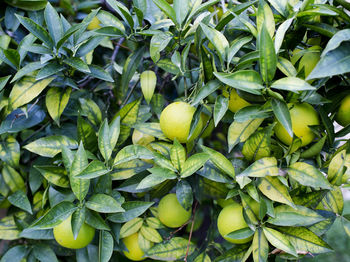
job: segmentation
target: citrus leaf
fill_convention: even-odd
[[[13,194],[8,197],[8,201],[13,205],[31,214],[32,214],[32,210],[31,205],[27,196],[22,190],[18,190]]]
[[[113,252],[114,242],[112,235],[107,231],[103,231],[105,230],[101,231],[100,230],[100,234],[99,239],[100,237],[99,246],[99,261],[102,262],[108,262],[112,256]]]
[[[170,150],[170,157],[173,165],[176,169],[180,171],[183,169],[186,159],[186,151],[184,147],[178,142],[176,138],[175,137],[173,145]]]
[[[68,103],[70,96],[71,92],[71,88],[64,89],[59,87],[53,87],[48,90],[45,99],[46,106],[50,116],[55,121],[58,126],[59,124],[60,117]]]
[[[228,133],[228,139],[229,151],[231,151],[237,144],[241,142],[245,142],[256,130],[261,124],[262,123],[264,119],[258,118],[259,119],[248,120],[244,122],[239,122],[235,121],[229,126]]]
[[[290,76],[288,77],[282,78],[273,82],[271,86],[271,88],[282,90],[290,91],[296,93],[299,91],[311,90],[315,90],[316,88],[304,80],[297,77]]]
[[[259,189],[265,196],[274,201],[286,204],[294,208],[295,206],[288,192],[288,190],[285,185],[281,183],[279,179],[276,177],[274,177],[267,176],[260,179],[260,183],[258,187]]]
[[[174,179],[177,177],[175,173],[172,171],[164,168],[158,167],[154,167],[150,169],[147,170],[152,174],[147,176],[143,179],[141,181],[138,185],[136,189],[143,189],[152,187],[162,183],[167,180],[170,179]]]
[[[306,163],[301,162],[298,162],[294,163],[288,167],[288,171],[289,177],[297,181],[302,185],[309,186],[316,188],[320,187],[321,188],[327,189],[331,189],[331,186],[328,181],[324,176],[318,169],[311,165]]]
[[[162,242],[162,238],[161,236],[156,229],[143,225],[140,230],[140,233],[148,240],[154,243],[158,243]]]
[[[90,179],[102,176],[110,172],[103,162],[96,160],[91,161],[89,164],[80,174],[76,175],[77,178],[86,179]]]
[[[14,109],[15,109],[23,105],[28,103],[38,96],[46,87],[48,85],[52,82],[54,78],[49,78],[38,81],[34,80],[36,79],[32,77],[27,76],[29,77],[25,77],[16,83],[12,89],[10,94],[9,97],[9,105]]]
[[[143,224],[143,219],[138,217],[127,222],[121,227],[120,232],[120,237],[123,238],[127,237],[139,231]]]
[[[291,120],[290,112],[286,103],[283,101],[273,98],[272,97],[271,104],[272,108],[277,119],[287,131],[290,136],[293,137],[292,121]]]
[[[25,188],[25,183],[22,177],[15,169],[8,165],[9,164],[4,163],[3,165],[2,172],[2,176],[3,180],[8,187],[12,192],[16,192],[18,190],[24,190]]]
[[[109,220],[115,223],[123,223],[131,220],[132,219],[141,215],[147,210],[155,203],[153,202],[132,201],[125,202],[127,203],[122,204],[122,208],[126,211],[125,212],[116,214],[111,214],[113,215],[108,216],[108,220]]]
[[[216,127],[220,121],[224,116],[228,108],[229,104],[229,100],[228,98],[223,96],[224,95],[220,95],[218,96],[217,96],[214,107],[214,112],[213,116],[215,125]]]
[[[193,201],[193,194],[191,185],[185,180],[179,180],[176,185],[176,194],[178,202],[179,202],[184,209],[188,210],[192,207]]]
[[[182,171],[180,175],[183,178],[190,176],[196,172],[208,161],[209,157],[209,155],[205,153],[198,153],[196,154],[195,154],[190,157],[184,162]]]
[[[233,178],[235,177],[235,171],[234,167],[230,161],[222,154],[210,148],[203,146],[201,146],[204,152],[208,154],[210,159],[218,169],[219,169],[228,175]]]
[[[262,81],[260,76],[256,71],[250,70],[239,70],[241,71],[237,71],[234,73],[228,73],[214,72],[214,74],[221,82],[237,89],[239,89],[243,91],[254,94],[259,95],[261,94],[261,89],[263,89]]]
[[[111,147],[110,138],[110,130],[107,119],[106,118],[100,127],[100,128],[98,132],[98,144],[100,152],[104,159],[107,161],[109,160],[112,154],[113,148]]]
[[[77,198],[78,200],[82,201],[88,193],[90,184],[90,180],[82,179],[75,177],[78,175],[85,169],[88,164],[88,161],[85,149],[84,148],[82,142],[81,142],[77,151],[75,154],[70,170],[69,176],[71,188],[74,194]]]
[[[55,136],[50,136],[41,138],[34,141],[30,143],[23,147],[33,153],[46,157],[53,157],[59,153],[61,152],[61,146],[65,146],[71,149],[76,149],[78,146],[77,142],[69,137],[63,136],[53,135]]]
[[[112,197],[108,195],[104,194],[94,194],[86,203],[86,207],[97,212],[104,213],[110,213],[123,212],[124,210],[118,202]]]
[[[188,240],[184,238],[178,237],[173,237],[173,238],[166,242],[161,243],[157,244],[151,248],[151,249],[146,252],[146,256],[147,256],[153,259],[162,260],[178,260],[184,257],[185,257],[188,244]],[[189,244],[188,255],[192,254],[193,253],[195,249],[195,245],[191,242]]]
[[[305,228],[301,227],[278,227],[278,230],[286,236],[286,237],[295,248],[299,252],[303,251],[304,252],[316,253],[316,254],[329,252],[333,250],[332,249],[329,245],[316,235],[309,230]]]
[[[274,157],[265,157],[256,161],[241,173],[238,176],[262,177],[269,176],[276,176],[279,174],[279,170],[277,166],[277,159]]]
[[[252,249],[254,262],[263,262],[267,261],[269,248],[267,240],[264,234],[262,229],[258,228],[260,229],[256,230],[253,238]]]
[[[277,248],[282,250],[297,257],[297,252],[293,245],[292,245],[288,239],[288,238],[278,231],[271,228],[265,227],[263,227],[263,230],[264,234],[269,242],[274,246]]]
[[[0,159],[5,162],[9,165],[15,168],[19,166],[20,154],[20,146],[19,144],[14,137],[10,136],[8,136],[4,141],[0,141]]]
[[[31,225],[30,228],[41,229],[47,229],[52,228],[58,225],[68,218],[77,208],[73,203],[65,201],[63,201],[52,208],[42,217],[40,218]]]
[[[275,208],[275,218],[269,218],[267,222],[271,224],[282,226],[309,226],[319,222],[327,219],[316,212],[306,207],[297,205],[295,209],[285,205],[280,205]]]
[[[264,82],[268,83],[272,80],[273,80],[276,70],[277,66],[277,58],[274,46],[274,44],[270,35],[268,31],[266,21],[262,26],[261,31],[259,37],[259,54],[260,54],[259,58],[260,72],[264,81]],[[259,8],[260,10],[260,5]]]
[[[67,174],[67,172],[64,168],[55,166],[34,166],[41,174],[46,180],[55,185],[61,187],[65,188],[69,188],[69,178]]]
[[[152,151],[145,147],[140,145],[128,145],[118,152],[114,160],[114,166],[136,159],[153,159],[154,155]]]

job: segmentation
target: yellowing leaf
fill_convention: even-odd
[[[9,96],[9,104],[13,110],[23,105],[28,103],[38,96],[45,88],[48,85],[55,79],[53,78],[48,78],[38,81],[36,81],[34,77],[25,77],[15,84]]]

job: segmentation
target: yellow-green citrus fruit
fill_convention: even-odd
[[[92,30],[96,29],[101,28],[99,19],[96,17],[94,17],[90,23],[87,28],[88,30]]]
[[[124,251],[124,255],[129,259],[135,261],[140,261],[145,259],[143,250],[140,247],[138,241],[138,234],[137,232],[135,233],[122,239],[122,240],[128,251]]]
[[[217,201],[218,205],[222,207],[223,208],[225,208],[227,206],[235,203],[233,199],[231,198],[227,199],[218,199]]]
[[[160,118],[160,126],[162,131],[166,137],[172,140],[177,139],[181,143],[190,142],[197,138],[201,131],[203,126],[203,122],[199,121],[192,136],[187,140],[189,133],[192,119],[196,109],[187,103],[183,102],[174,102],[167,106],[162,112]]]
[[[234,203],[225,207],[219,214],[217,224],[220,235],[229,242],[237,244],[242,244],[251,241],[252,237],[250,237],[243,239],[229,239],[226,235],[234,231],[242,229],[248,227],[248,226],[244,219],[243,214],[243,208],[240,204],[236,203]]]
[[[141,132],[136,129],[135,128],[132,137],[132,143],[136,145],[136,144],[139,145],[146,146],[148,145],[155,140],[155,137],[151,135],[144,133]]]
[[[224,89],[223,94],[225,97],[229,97],[229,110],[235,113],[236,112],[242,108],[243,108],[250,105],[251,104],[239,96],[236,90],[232,88],[229,95],[226,89],[225,91]]]
[[[71,225],[71,216],[65,220],[54,228],[53,231],[54,236],[56,240],[61,246],[72,249],[78,249],[82,248],[86,246],[91,242],[93,238],[95,233],[95,229],[89,225],[85,223],[81,226],[80,230],[76,239],[74,239],[74,238]]]
[[[184,209],[179,202],[176,196],[176,194],[168,194],[161,199],[159,203],[158,210],[158,216],[161,222],[166,226],[171,228],[175,228],[179,227],[189,220],[191,216],[191,209],[187,210]]]
[[[314,108],[310,105],[306,103],[289,103],[288,106],[291,117],[292,127],[293,132],[297,137],[301,139],[302,143],[301,146],[307,145],[313,141],[315,135],[312,131],[308,126],[319,125],[319,118],[317,113]],[[291,146],[293,138],[289,135],[287,131],[279,121],[277,123],[274,129],[276,136],[284,143]]]
[[[300,71],[304,68],[305,79],[310,74],[315,67],[319,60],[320,60],[320,56],[321,52],[320,53],[321,48],[318,46],[313,46],[308,49],[308,52],[303,55],[299,63],[298,71]]]
[[[341,125],[345,127],[346,126],[350,124],[350,95],[348,95],[341,101],[340,106],[336,115],[336,121]]]

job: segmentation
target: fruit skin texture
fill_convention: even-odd
[[[336,121],[341,125],[345,127],[346,126],[350,124],[350,94],[349,94],[342,100],[338,111],[336,115]]]
[[[99,19],[96,17],[94,17],[90,23],[87,28],[88,30],[92,30],[96,29],[101,28]]]
[[[319,125],[319,118],[317,113],[314,108],[310,105],[306,103],[289,103],[288,106],[290,112],[293,132],[296,136],[300,138],[302,142],[301,146],[305,146],[312,142],[315,136],[311,129],[307,126],[315,125]],[[276,136],[284,143],[291,146],[293,138],[289,135],[287,131],[279,121],[277,123],[274,129]]]
[[[123,251],[124,255],[129,259],[135,261],[140,261],[145,259],[144,254],[144,253],[141,249],[138,242],[138,234],[137,232],[127,237],[123,238],[123,240],[122,240],[128,251]]]
[[[304,68],[305,78],[311,73],[320,59],[320,52],[321,48],[318,46],[314,46],[307,49],[309,50],[301,59],[299,63],[298,71],[301,71],[303,67]]]
[[[240,97],[235,89],[231,89],[230,94],[225,90],[224,89],[223,94],[225,97],[229,97],[229,110],[235,113],[242,108],[251,105],[251,104],[242,98]]]
[[[177,199],[176,194],[168,194],[161,199],[159,203],[158,210],[158,215],[161,222],[168,227],[172,228],[176,228],[179,227],[189,220],[191,216],[191,209],[187,210],[184,209],[181,205]]]
[[[82,248],[86,246],[91,242],[93,238],[95,233],[95,229],[89,225],[85,223],[82,225],[78,235],[76,239],[74,239],[74,238],[71,226],[71,216],[70,216],[60,224],[53,229],[53,233],[56,240],[61,246],[72,249],[78,249]]]
[[[219,214],[217,224],[220,235],[229,242],[237,244],[242,244],[251,241],[252,237],[236,240],[238,239],[230,239],[224,236],[234,231],[248,227],[248,226],[244,219],[243,214],[243,208],[240,204],[236,203],[234,203],[225,207]]]
[[[189,133],[192,119],[196,109],[187,103],[183,102],[174,102],[167,106],[162,112],[160,118],[160,126],[162,131],[166,137],[172,140],[177,139],[180,143],[184,143],[193,141],[200,133],[203,127],[203,122],[199,121],[192,136],[187,140]]]

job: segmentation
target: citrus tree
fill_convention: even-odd
[[[350,177],[350,144],[347,136],[350,130],[350,4],[343,0],[280,0],[224,1],[178,0],[88,1],[6,0],[1,11],[0,52],[0,204],[7,214],[0,219],[1,261],[177,261],[214,262],[235,261],[275,261],[296,260],[332,251],[336,243],[327,243],[324,236],[336,219],[341,221],[345,231],[350,234],[350,214],[343,214],[344,200],[342,190],[346,190]]]

